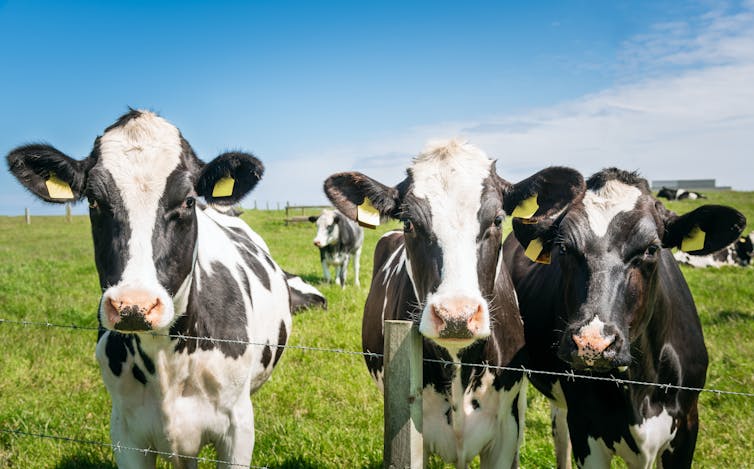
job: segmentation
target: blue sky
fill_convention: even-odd
[[[205,161],[228,149],[252,150],[268,167],[264,179],[243,204],[323,203],[322,180],[335,171],[359,170],[390,184],[398,182],[410,160],[429,140],[463,136],[497,158],[500,175],[515,182],[550,164],[573,166],[586,174],[611,165],[639,171],[648,179],[717,178],[718,184],[754,190],[750,161],[754,141],[754,2],[582,1],[556,2],[350,2],[200,2],[194,1],[84,2],[0,1],[0,152],[4,155],[17,145],[44,140],[77,159],[87,155],[96,136],[130,107],[152,109],[175,124]],[[21,214],[27,205],[35,213],[62,213],[62,208],[36,201],[4,170],[0,172],[0,215]]]

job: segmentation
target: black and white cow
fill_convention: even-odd
[[[335,280],[338,285],[345,287],[348,265],[353,256],[354,270],[354,284],[359,287],[360,258],[364,239],[363,229],[359,225],[336,210],[324,209],[319,216],[310,216],[309,221],[316,224],[317,231],[313,244],[319,249],[324,278],[326,282],[331,282],[330,266],[335,266]]]
[[[249,397],[270,377],[291,332],[291,296],[284,272],[272,259],[265,242],[240,219],[198,206],[200,196],[212,204],[229,205],[238,201],[256,185],[264,170],[258,159],[246,153],[224,153],[208,163],[201,162],[176,127],[151,112],[131,110],[97,137],[89,157],[76,161],[48,145],[36,144],[17,148],[7,155],[10,170],[28,190],[49,202],[88,200],[95,257],[102,293],[98,314],[100,330],[95,352],[104,382],[112,400],[111,433],[113,444],[196,457],[203,445],[214,443],[220,459],[239,466],[250,464],[254,442],[253,408]],[[123,468],[155,467],[155,453],[124,450],[115,453],[118,465]],[[196,467],[196,461],[175,456],[171,458],[176,467]]]
[[[364,310],[362,340],[364,352],[383,353],[383,321],[393,319],[414,320],[424,338],[423,352],[425,359],[446,360],[449,364],[425,362],[423,370],[423,437],[425,448],[462,469],[479,453],[482,468],[516,467],[522,434],[525,408],[525,378],[521,372],[492,369],[487,365],[517,367],[525,363],[523,328],[510,278],[501,261],[502,221],[521,202],[538,193],[537,214],[550,215],[558,211],[583,188],[583,180],[577,172],[564,168],[549,168],[514,186],[497,175],[494,162],[476,147],[458,140],[429,147],[413,161],[404,180],[392,188],[360,173],[338,173],[325,180],[325,191],[339,211],[354,219],[358,218],[359,206],[367,202],[378,211],[381,217],[402,220],[403,231],[390,231],[379,240],[375,250],[372,282]],[[368,370],[382,390],[383,358],[370,356],[366,359]]]
[[[707,197],[701,193],[694,191],[690,191],[683,189],[674,189],[663,187],[658,191],[657,197],[660,198],[660,197],[665,198],[669,200],[689,200],[706,199]]]
[[[591,376],[624,378],[637,381],[700,388],[704,386],[708,360],[699,319],[691,293],[669,248],[683,246],[695,255],[703,255],[723,247],[738,237],[746,222],[742,214],[728,207],[706,205],[679,217],[651,195],[647,182],[634,174],[613,168],[595,174],[588,180],[585,196],[554,218],[536,217],[528,221],[513,219],[515,236],[509,236],[504,245],[504,258],[516,288],[525,329],[531,369],[563,372],[572,369]],[[658,466],[672,468],[691,467],[698,429],[697,391],[581,379],[564,379],[533,373],[529,380],[551,400],[558,467],[570,467],[569,437],[577,466],[604,469],[617,454],[632,468],[648,468],[657,461]],[[530,261],[542,246],[538,259],[549,264]],[[532,243],[538,247],[525,256]]]
[[[754,231],[748,235],[740,237],[733,243],[718,251],[705,256],[693,256],[680,250],[675,252],[674,257],[678,263],[694,267],[714,267],[718,268],[724,266],[747,266],[751,264],[751,260],[754,253]]]

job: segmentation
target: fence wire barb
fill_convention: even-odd
[[[41,439],[47,439],[94,446],[109,447],[116,454],[123,451],[131,451],[144,453],[144,455],[153,454],[165,457],[169,459],[177,457],[183,459],[187,459],[205,463],[219,463],[237,467],[242,467],[252,469],[270,469],[266,466],[257,466],[240,464],[211,458],[194,456],[183,455],[173,452],[160,451],[148,448],[136,448],[123,445],[119,442],[115,443],[109,443],[90,440],[86,440],[69,437],[30,432],[17,429],[4,429],[0,428],[1,433],[24,437],[31,437]]]
[[[562,377],[569,381],[580,379],[608,382],[614,382],[618,385],[627,384],[659,387],[667,393],[669,389],[699,392],[706,392],[721,395],[729,395],[754,398],[754,393],[684,386],[667,383],[658,383],[618,378],[612,376],[597,376],[590,374],[576,374],[575,370],[559,371],[535,370],[524,366],[516,367],[474,363],[456,362],[446,360],[423,358],[424,362],[436,363],[448,366],[462,366],[520,372],[524,373],[528,376],[535,374]],[[342,354],[347,355],[376,357],[383,358],[383,354],[340,349],[297,345],[284,345],[264,343],[258,343],[237,339],[225,339],[206,337],[189,336],[182,334],[170,334],[154,332],[148,332],[151,336],[174,338],[183,340],[210,341],[256,346]],[[98,327],[57,324],[48,321],[42,322],[11,320],[0,318],[0,324],[64,328],[80,330],[99,330]]]

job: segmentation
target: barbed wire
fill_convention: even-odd
[[[138,448],[132,447],[118,443],[109,443],[90,440],[86,440],[62,436],[50,435],[39,433],[28,432],[16,429],[4,429],[0,428],[0,433],[2,433],[25,437],[32,437],[40,439],[47,439],[72,443],[111,448],[115,454],[121,451],[132,451],[142,453],[145,455],[153,454],[165,457],[169,459],[176,458],[187,459],[205,463],[219,463],[231,466],[248,468],[253,469],[270,469],[266,466],[257,466],[240,464],[211,458],[185,455],[173,452],[168,452],[160,451],[148,448]]]
[[[754,398],[754,393],[684,386],[667,383],[659,383],[629,379],[612,376],[597,376],[592,374],[578,373],[574,370],[566,371],[554,371],[529,369],[524,366],[513,367],[480,363],[469,363],[427,358],[423,358],[424,362],[435,363],[450,366],[462,366],[484,368],[505,371],[521,372],[529,376],[536,374],[559,377],[572,381],[579,379],[614,382],[617,386],[624,385],[630,385],[650,386],[662,388],[666,392],[672,389],[685,391],[704,392],[720,395],[728,395]],[[152,331],[146,334],[159,337],[175,338],[185,340],[207,341],[211,343],[228,343],[246,345],[340,354],[369,357],[384,358],[383,354],[334,348],[316,347],[300,345],[260,343],[251,342],[246,340],[191,336],[182,334],[173,334],[161,333]],[[0,325],[5,324],[53,328],[65,328],[77,330],[99,330],[99,327],[60,324],[47,321],[12,320],[0,318]]]

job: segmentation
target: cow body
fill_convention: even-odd
[[[660,197],[665,198],[669,200],[689,200],[706,199],[706,196],[699,192],[682,189],[674,189],[663,187],[658,191],[657,197],[660,198]]]
[[[359,287],[360,259],[364,237],[363,229],[357,224],[336,210],[325,209],[318,217],[310,216],[309,221],[316,224],[318,231],[312,243],[319,249],[324,280],[331,282],[330,267],[335,266],[335,280],[338,285],[345,287],[349,262],[353,257],[354,271],[354,284]]]
[[[554,219],[539,219],[537,224],[514,222],[515,237],[511,235],[504,244],[505,261],[517,290],[532,370],[564,372],[575,369],[590,375],[697,388],[704,387],[708,356],[693,298],[670,250],[697,227],[706,232],[706,238],[690,254],[706,254],[735,239],[745,223],[742,214],[726,207],[706,206],[680,217],[667,210],[651,196],[646,181],[633,174],[610,168],[589,178],[584,198]],[[570,467],[570,449],[579,467],[609,467],[613,455],[621,456],[631,468],[648,468],[656,462],[663,467],[690,467],[698,429],[697,403],[698,391],[598,381],[580,378],[564,379],[533,373],[529,379],[551,400],[558,467]],[[551,264],[534,263],[523,253],[531,240],[539,240],[551,257]]]
[[[254,441],[253,409],[249,396],[269,378],[290,335],[292,300],[286,274],[275,264],[264,241],[240,219],[197,204],[196,197],[203,197],[212,205],[232,205],[256,185],[264,168],[251,154],[227,153],[206,164],[200,161],[175,127],[148,111],[130,111],[98,137],[90,156],[78,162],[47,145],[22,146],[8,155],[11,170],[25,186],[41,198],[53,202],[88,198],[96,263],[103,292],[98,313],[100,327],[96,355],[106,387],[112,399],[111,430],[112,444],[167,452],[176,467],[196,467],[196,461],[182,456],[195,457],[205,443],[214,443],[221,461],[244,465],[250,464]],[[155,453],[123,449],[115,452],[118,465],[125,468],[155,467]],[[54,192],[48,183],[52,180],[67,187],[67,195]]]
[[[423,337],[424,360],[440,360],[444,363],[425,361],[423,368],[423,435],[425,451],[437,453],[445,460],[462,469],[479,453],[482,468],[516,467],[523,429],[522,422],[525,409],[525,378],[520,372],[497,369],[491,366],[518,366],[524,363],[523,330],[512,285],[500,255],[503,217],[536,187],[547,193],[545,180],[563,180],[561,191],[570,192],[577,173],[563,168],[551,168],[516,186],[498,178],[492,161],[472,145],[452,141],[428,149],[414,160],[406,179],[395,187],[388,187],[360,173],[342,173],[331,176],[325,183],[325,192],[339,210],[355,220],[359,217],[357,206],[368,200],[382,216],[402,220],[405,229],[386,233],[376,245],[372,281],[364,309],[362,339],[364,352],[383,354],[384,343],[383,321],[394,319],[414,321]],[[381,390],[384,362],[380,356],[366,356],[367,368]],[[558,210],[544,195],[539,210],[547,213]]]
[[[750,265],[752,257],[754,254],[754,231],[748,235],[738,238],[735,242],[716,252],[705,256],[692,256],[682,251],[675,251],[674,256],[678,263],[694,267],[714,267],[718,268],[724,266],[740,266],[744,267]]]

